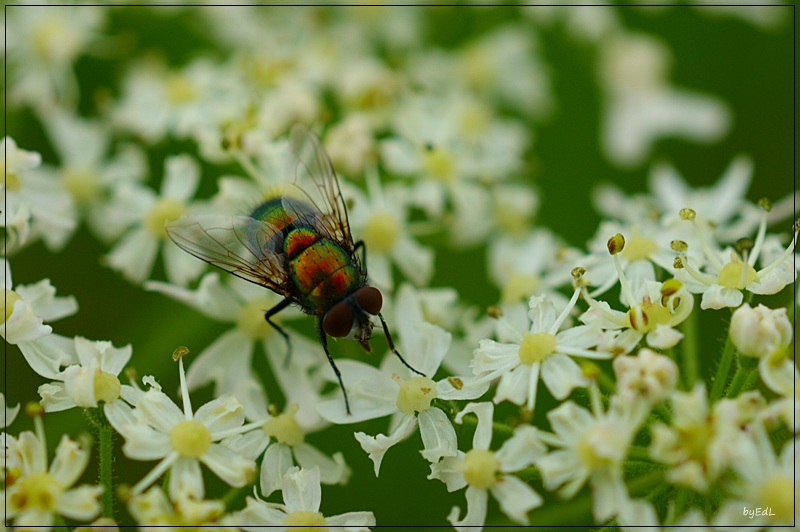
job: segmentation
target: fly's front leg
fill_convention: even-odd
[[[284,362],[284,366],[288,367],[290,362],[292,351],[292,344],[289,336],[282,327],[271,320],[270,318],[286,308],[292,303],[288,298],[282,301],[266,312],[265,319],[277,332],[281,334],[285,341],[287,346],[287,353]]]
[[[351,415],[347,393],[339,370],[329,352],[327,342],[327,336],[324,331],[322,318],[318,317],[316,323],[318,336],[321,344],[329,362],[337,378],[344,397],[347,415]]]
[[[408,364],[395,347],[393,340],[390,333],[387,325],[382,315],[383,314],[378,313],[388,345],[390,349],[400,360],[405,366],[413,372],[421,376],[425,377],[425,375]]]

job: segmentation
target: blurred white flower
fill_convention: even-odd
[[[5,520],[12,520],[15,528],[26,529],[36,528],[49,531],[58,515],[81,522],[92,520],[99,514],[101,509],[98,499],[103,491],[103,487],[85,484],[72,488],[83,474],[89,462],[89,452],[65,435],[61,438],[52,463],[48,466],[44,428],[41,418],[35,418],[36,434],[28,431],[22,432],[18,438],[5,434],[6,473],[5,478]]]
[[[613,367],[616,378],[616,393],[622,400],[637,401],[641,398],[650,404],[654,404],[664,400],[675,390],[678,374],[678,367],[674,361],[668,357],[657,353],[649,349],[643,348],[638,352],[637,356],[619,356],[613,360]]]
[[[205,463],[221,480],[234,487],[243,487],[253,480],[256,467],[254,461],[239,454],[219,440],[240,433],[244,419],[244,408],[234,397],[226,395],[207,403],[194,412],[189,397],[182,360],[179,359],[180,388],[183,401],[183,412],[162,391],[153,378],[147,379],[151,387],[139,397],[135,408],[131,408],[121,401],[110,402],[104,410],[109,423],[124,437],[123,454],[134,460],[162,460],[130,490],[132,495],[140,494],[169,469],[169,497],[174,500],[181,496],[187,496],[198,500],[204,497],[204,484],[199,462]]]
[[[240,528],[249,532],[256,532],[266,527],[282,532],[297,527],[326,529],[332,532],[360,532],[369,530],[369,526],[375,526],[375,518],[372,512],[351,512],[325,518],[319,511],[321,500],[320,474],[317,468],[309,470],[291,467],[283,478],[282,487],[283,504],[268,503],[262,500],[248,497],[246,508],[233,516],[234,520]]]
[[[731,340],[739,353],[743,355],[758,358],[768,357],[781,350],[788,348],[791,343],[793,335],[792,325],[786,315],[786,308],[771,309],[760,303],[755,309],[746,303],[734,311],[731,318],[729,333]]]
[[[522,425],[516,428],[513,435],[496,451],[491,451],[493,411],[492,403],[469,403],[456,417],[456,422],[461,424],[464,414],[474,413],[478,419],[471,450],[466,453],[459,451],[456,456],[449,456],[437,463],[431,464],[431,473],[427,478],[442,480],[450,492],[466,487],[467,513],[463,519],[459,519],[460,509],[454,506],[447,518],[458,532],[481,530],[486,520],[488,497],[490,491],[500,506],[501,511],[513,521],[522,525],[529,525],[527,513],[543,504],[543,498],[522,480],[509,474],[529,466],[546,452],[546,446],[538,439],[538,429],[529,425]]]
[[[4,406],[3,424],[2,427],[4,428],[10,425],[15,419],[22,405],[17,404],[16,406],[9,408],[5,400],[5,395],[2,393],[0,393],[0,402],[2,402]]]
[[[161,487],[153,487],[143,493],[132,496],[127,502],[127,509],[138,525],[140,530],[147,532],[156,532],[160,529],[167,528],[191,527],[203,530],[211,528],[228,532],[233,532],[239,529],[229,524],[231,517],[225,515],[225,503],[221,500],[197,500],[184,496],[179,496],[171,502]]]
[[[10,344],[17,345],[28,363],[36,373],[50,379],[58,378],[62,366],[66,366],[75,362],[75,357],[70,354],[72,340],[52,333],[52,327],[43,323],[58,320],[76,313],[79,305],[73,296],[56,297],[56,290],[50,283],[49,279],[44,279],[32,285],[21,285],[13,289],[10,266],[4,258],[2,264],[5,270],[5,277],[2,287],[4,291],[5,321],[0,334]]]
[[[116,187],[109,208],[112,212],[123,213],[134,226],[123,235],[106,256],[107,263],[111,268],[120,272],[132,282],[141,283],[150,276],[158,252],[163,242],[164,264],[168,280],[179,285],[184,285],[199,276],[206,267],[204,262],[185,252],[167,238],[165,223],[198,209],[191,202],[200,181],[200,169],[198,164],[191,156],[183,154],[165,159],[164,177],[159,195],[143,185],[126,182]]]
[[[668,79],[671,57],[668,47],[655,38],[644,34],[620,33],[602,43],[599,65],[599,78],[606,95],[606,101],[601,138],[606,157],[619,166],[634,166],[646,161],[654,143],[665,137],[677,136],[698,142],[709,143],[717,140],[727,133],[731,120],[730,112],[727,106],[717,98],[670,86]]]

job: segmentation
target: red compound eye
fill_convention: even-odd
[[[382,295],[378,289],[369,285],[358,290],[355,295],[356,299],[363,310],[372,315],[376,315],[380,312],[382,305]]]
[[[335,305],[327,312],[323,321],[323,329],[330,337],[338,338],[347,336],[351,329],[353,324],[353,314],[348,304],[342,301]]]

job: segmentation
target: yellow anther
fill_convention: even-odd
[[[622,252],[625,246],[625,240],[622,234],[618,233],[610,238],[607,243],[607,247],[609,252],[612,256],[618,253]]]
[[[696,212],[693,210],[689,208],[684,208],[679,211],[679,215],[682,220],[694,220],[696,217]]]

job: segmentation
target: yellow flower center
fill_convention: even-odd
[[[494,485],[497,479],[497,473],[500,468],[500,461],[495,457],[495,453],[489,450],[478,449],[474,449],[466,453],[463,462],[463,473],[465,481],[471,486],[480,489],[487,489]]]
[[[8,320],[11,316],[13,312],[14,306],[16,302],[22,299],[20,295],[15,292],[11,290],[5,290],[4,298],[5,318],[4,322]]]
[[[426,174],[430,175],[436,179],[445,183],[449,183],[453,180],[455,172],[455,159],[452,153],[448,150],[444,148],[437,148],[433,148],[425,151],[423,155],[423,169]]]
[[[328,524],[321,513],[308,511],[296,511],[286,515],[284,525],[293,532],[328,532]]]
[[[266,299],[260,298],[248,302],[240,311],[237,320],[237,326],[249,339],[256,340],[264,338],[272,329],[264,317],[266,312],[272,305]]]
[[[431,401],[438,396],[435,382],[427,377],[418,376],[405,381],[394,373],[393,378],[398,384],[400,388],[398,394],[396,403],[399,410],[405,414],[412,414],[415,412],[422,412],[429,409]]]
[[[295,420],[294,416],[298,409],[298,404],[291,404],[285,413],[279,415],[271,418],[263,424],[263,429],[267,435],[275,438],[278,442],[293,446],[304,441],[304,433]]]
[[[87,204],[99,197],[101,189],[97,174],[89,168],[67,168],[63,170],[61,175],[64,186],[79,204]]]
[[[756,270],[751,266],[745,263],[736,257],[732,257],[732,260],[725,265],[720,271],[717,278],[717,284],[727,288],[742,289],[756,278]],[[742,273],[744,268],[746,268],[746,272]]]
[[[170,441],[172,448],[181,455],[186,457],[197,458],[203,455],[209,448],[211,444],[211,435],[209,431],[202,423],[192,420],[186,420],[176,425],[170,433]]]
[[[177,74],[170,76],[167,82],[167,96],[170,101],[175,104],[180,104],[189,102],[193,100],[197,97],[197,93],[189,79],[185,76],[181,74]]]
[[[622,257],[630,261],[633,261],[646,258],[656,253],[659,249],[658,245],[652,240],[646,237],[636,234],[626,242],[625,247],[622,252]]]
[[[693,424],[678,430],[678,436],[679,446],[687,452],[690,459],[699,462],[704,463],[707,457],[706,452],[708,445],[714,435],[714,431],[713,427],[710,423]]]
[[[460,125],[463,131],[468,134],[475,134],[485,132],[491,121],[491,113],[487,106],[477,101],[472,101],[467,104],[461,112],[459,118]]]
[[[155,236],[159,238],[164,238],[167,236],[165,228],[165,222],[179,218],[184,211],[184,205],[177,200],[170,198],[163,198],[158,201],[146,216],[144,222],[145,227]]]
[[[58,501],[62,493],[62,489],[58,483],[49,473],[39,472],[26,477],[16,484],[14,492],[9,496],[8,501],[10,508],[18,511],[35,510],[43,511],[51,513],[57,510]]]
[[[520,361],[524,364],[532,364],[536,362],[541,362],[555,351],[556,343],[555,337],[551,334],[543,332],[532,334],[523,331],[523,338],[518,353]]]
[[[15,191],[21,189],[21,184],[18,175],[14,172],[9,172],[6,174],[5,189]]]
[[[391,249],[395,242],[400,232],[401,226],[399,221],[388,213],[379,211],[374,213],[370,218],[364,228],[362,236],[367,248],[371,251],[382,253]]]
[[[659,325],[666,325],[670,322],[672,315],[668,309],[660,305],[651,303],[649,296],[645,296],[640,306],[631,308],[627,314],[628,321],[630,327],[640,332],[644,333],[654,330]],[[640,319],[635,319],[638,312]]]
[[[791,523],[795,514],[794,509],[795,500],[793,479],[787,476],[779,474],[773,474],[767,479],[763,483],[757,498],[760,507],[763,508],[769,507],[774,514],[774,521],[781,522]]]
[[[538,276],[519,273],[513,273],[507,279],[502,288],[502,301],[509,303],[513,303],[522,299],[527,300],[536,290],[540,283],[540,279]]]
[[[108,403],[116,399],[120,396],[121,384],[117,377],[109,373],[103,371],[97,368],[94,379],[94,395],[96,400]]]

